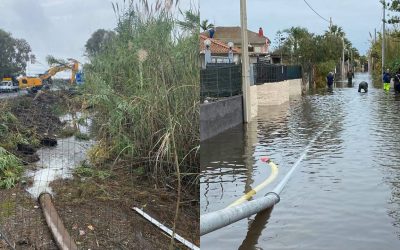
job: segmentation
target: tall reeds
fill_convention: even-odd
[[[115,30],[117,34],[114,38],[101,53],[91,59],[91,63],[86,68],[85,100],[95,109],[95,122],[98,126],[98,147],[94,149],[93,158],[114,161],[120,159],[145,162],[147,172],[158,184],[162,184],[165,180],[176,174],[176,163],[184,174],[196,173],[199,165],[197,150],[199,143],[199,91],[198,44],[198,35],[179,30],[174,14],[170,10],[170,3],[164,5],[159,2],[152,6],[145,1],[138,1],[139,5],[130,0],[123,8],[115,4],[113,8],[117,16],[118,24]]]

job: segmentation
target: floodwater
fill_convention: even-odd
[[[323,130],[322,135],[312,144],[310,149],[281,194],[281,201],[274,208],[228,226],[201,237],[201,249],[383,249],[400,249],[400,97],[392,92],[386,94],[381,88],[375,88],[368,74],[356,74],[354,87],[348,87],[346,83],[338,84],[331,93],[324,91],[304,96],[277,107],[259,107],[259,115],[256,121],[243,127],[239,126],[202,143],[201,148],[201,215],[210,212],[224,208],[268,177],[270,173],[270,167],[258,159],[265,154],[279,166],[278,178],[255,196],[258,198],[270,192],[300,156],[313,137]],[[363,80],[369,83],[369,93],[357,93],[358,83]],[[324,129],[330,122],[332,125]]]
[[[58,139],[57,145],[53,147],[44,147],[38,150],[37,153],[40,158],[40,162],[36,163],[37,169],[27,173],[27,176],[33,178],[32,186],[27,189],[33,198],[38,198],[41,193],[45,192],[53,194],[50,185],[51,182],[58,179],[65,179],[72,178],[73,170],[81,164],[86,158],[86,152],[95,142],[91,140],[85,141],[79,140],[74,137],[70,137],[68,138]],[[60,118],[61,121],[65,121],[69,126],[72,126],[73,120],[79,119],[83,117],[80,112],[75,115],[68,114]],[[86,118],[86,123],[77,126],[80,132],[87,134],[90,132],[91,120]]]

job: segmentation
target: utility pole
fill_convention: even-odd
[[[345,48],[344,39],[342,36],[343,49],[342,50],[342,63],[341,72],[342,78],[343,80],[345,76],[344,61],[344,52]]]
[[[278,36],[279,41],[279,45],[280,55],[280,64],[283,64],[282,53],[282,49],[281,45],[282,39],[281,35],[283,34],[279,33],[279,38]]]
[[[382,73],[381,71],[382,75],[383,75],[385,63],[385,21],[386,23],[385,18],[385,14],[386,4],[385,0],[383,0],[383,20],[382,18],[383,23],[382,40]]]
[[[376,42],[376,38],[377,32],[375,27],[375,29],[374,42],[375,44]]]
[[[351,48],[350,52],[351,52],[350,58],[351,58],[350,62],[351,60],[351,68],[353,73],[354,73],[353,64],[354,66],[353,61],[353,51]]]
[[[242,53],[242,86],[243,98],[244,122],[247,123],[249,122],[251,118],[250,109],[251,105],[250,104],[250,83],[249,79],[250,75],[249,68],[249,61],[248,44],[247,21],[247,17],[246,0],[240,0],[240,7],[241,27],[241,31]]]
[[[349,72],[350,68],[350,52],[351,51],[347,50],[348,60],[347,68],[347,72]]]
[[[331,31],[332,25],[332,17],[330,17],[330,26],[329,27]]]

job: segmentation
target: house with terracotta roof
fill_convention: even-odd
[[[240,59],[239,54],[240,54],[240,50],[236,47],[232,47],[233,58],[233,62],[229,62],[228,56],[230,48],[228,44],[222,41],[216,39],[210,38],[204,35],[200,34],[200,52],[201,68],[205,68],[206,63],[205,62],[205,52],[206,50],[205,41],[208,40],[210,41],[211,61],[213,63],[239,63]]]
[[[264,57],[269,55],[269,47],[271,43],[270,39],[264,35],[262,29],[258,33],[248,30],[248,42],[249,42],[248,46],[250,59],[250,63],[253,63],[257,61],[257,57]],[[241,28],[237,26],[235,27],[215,27],[214,32],[213,39],[221,41],[225,43],[233,42],[235,47],[242,50],[241,37]],[[206,31],[201,33],[202,37],[203,36],[209,37],[210,36],[208,31]]]

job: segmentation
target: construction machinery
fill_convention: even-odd
[[[26,89],[36,91],[43,88],[49,88],[49,86],[53,84],[52,77],[56,74],[63,71],[71,70],[70,84],[73,85],[75,82],[76,75],[79,69],[79,61],[75,60],[76,59],[69,58],[67,63],[61,62],[57,63],[48,69],[45,73],[41,74],[37,77],[22,77],[18,79],[19,83],[19,89]]]
[[[76,60],[71,58],[68,58],[68,63],[63,63],[61,62],[52,67],[43,74],[39,75],[39,77],[45,85],[51,85],[52,81],[51,77],[55,75],[57,73],[63,71],[71,70],[70,85],[74,84],[75,82],[76,73],[78,72],[79,68],[79,61]]]
[[[19,88],[20,89],[26,89],[31,90],[34,92],[35,92],[43,88],[43,83],[41,79],[37,77],[29,77],[26,76],[18,78]]]

